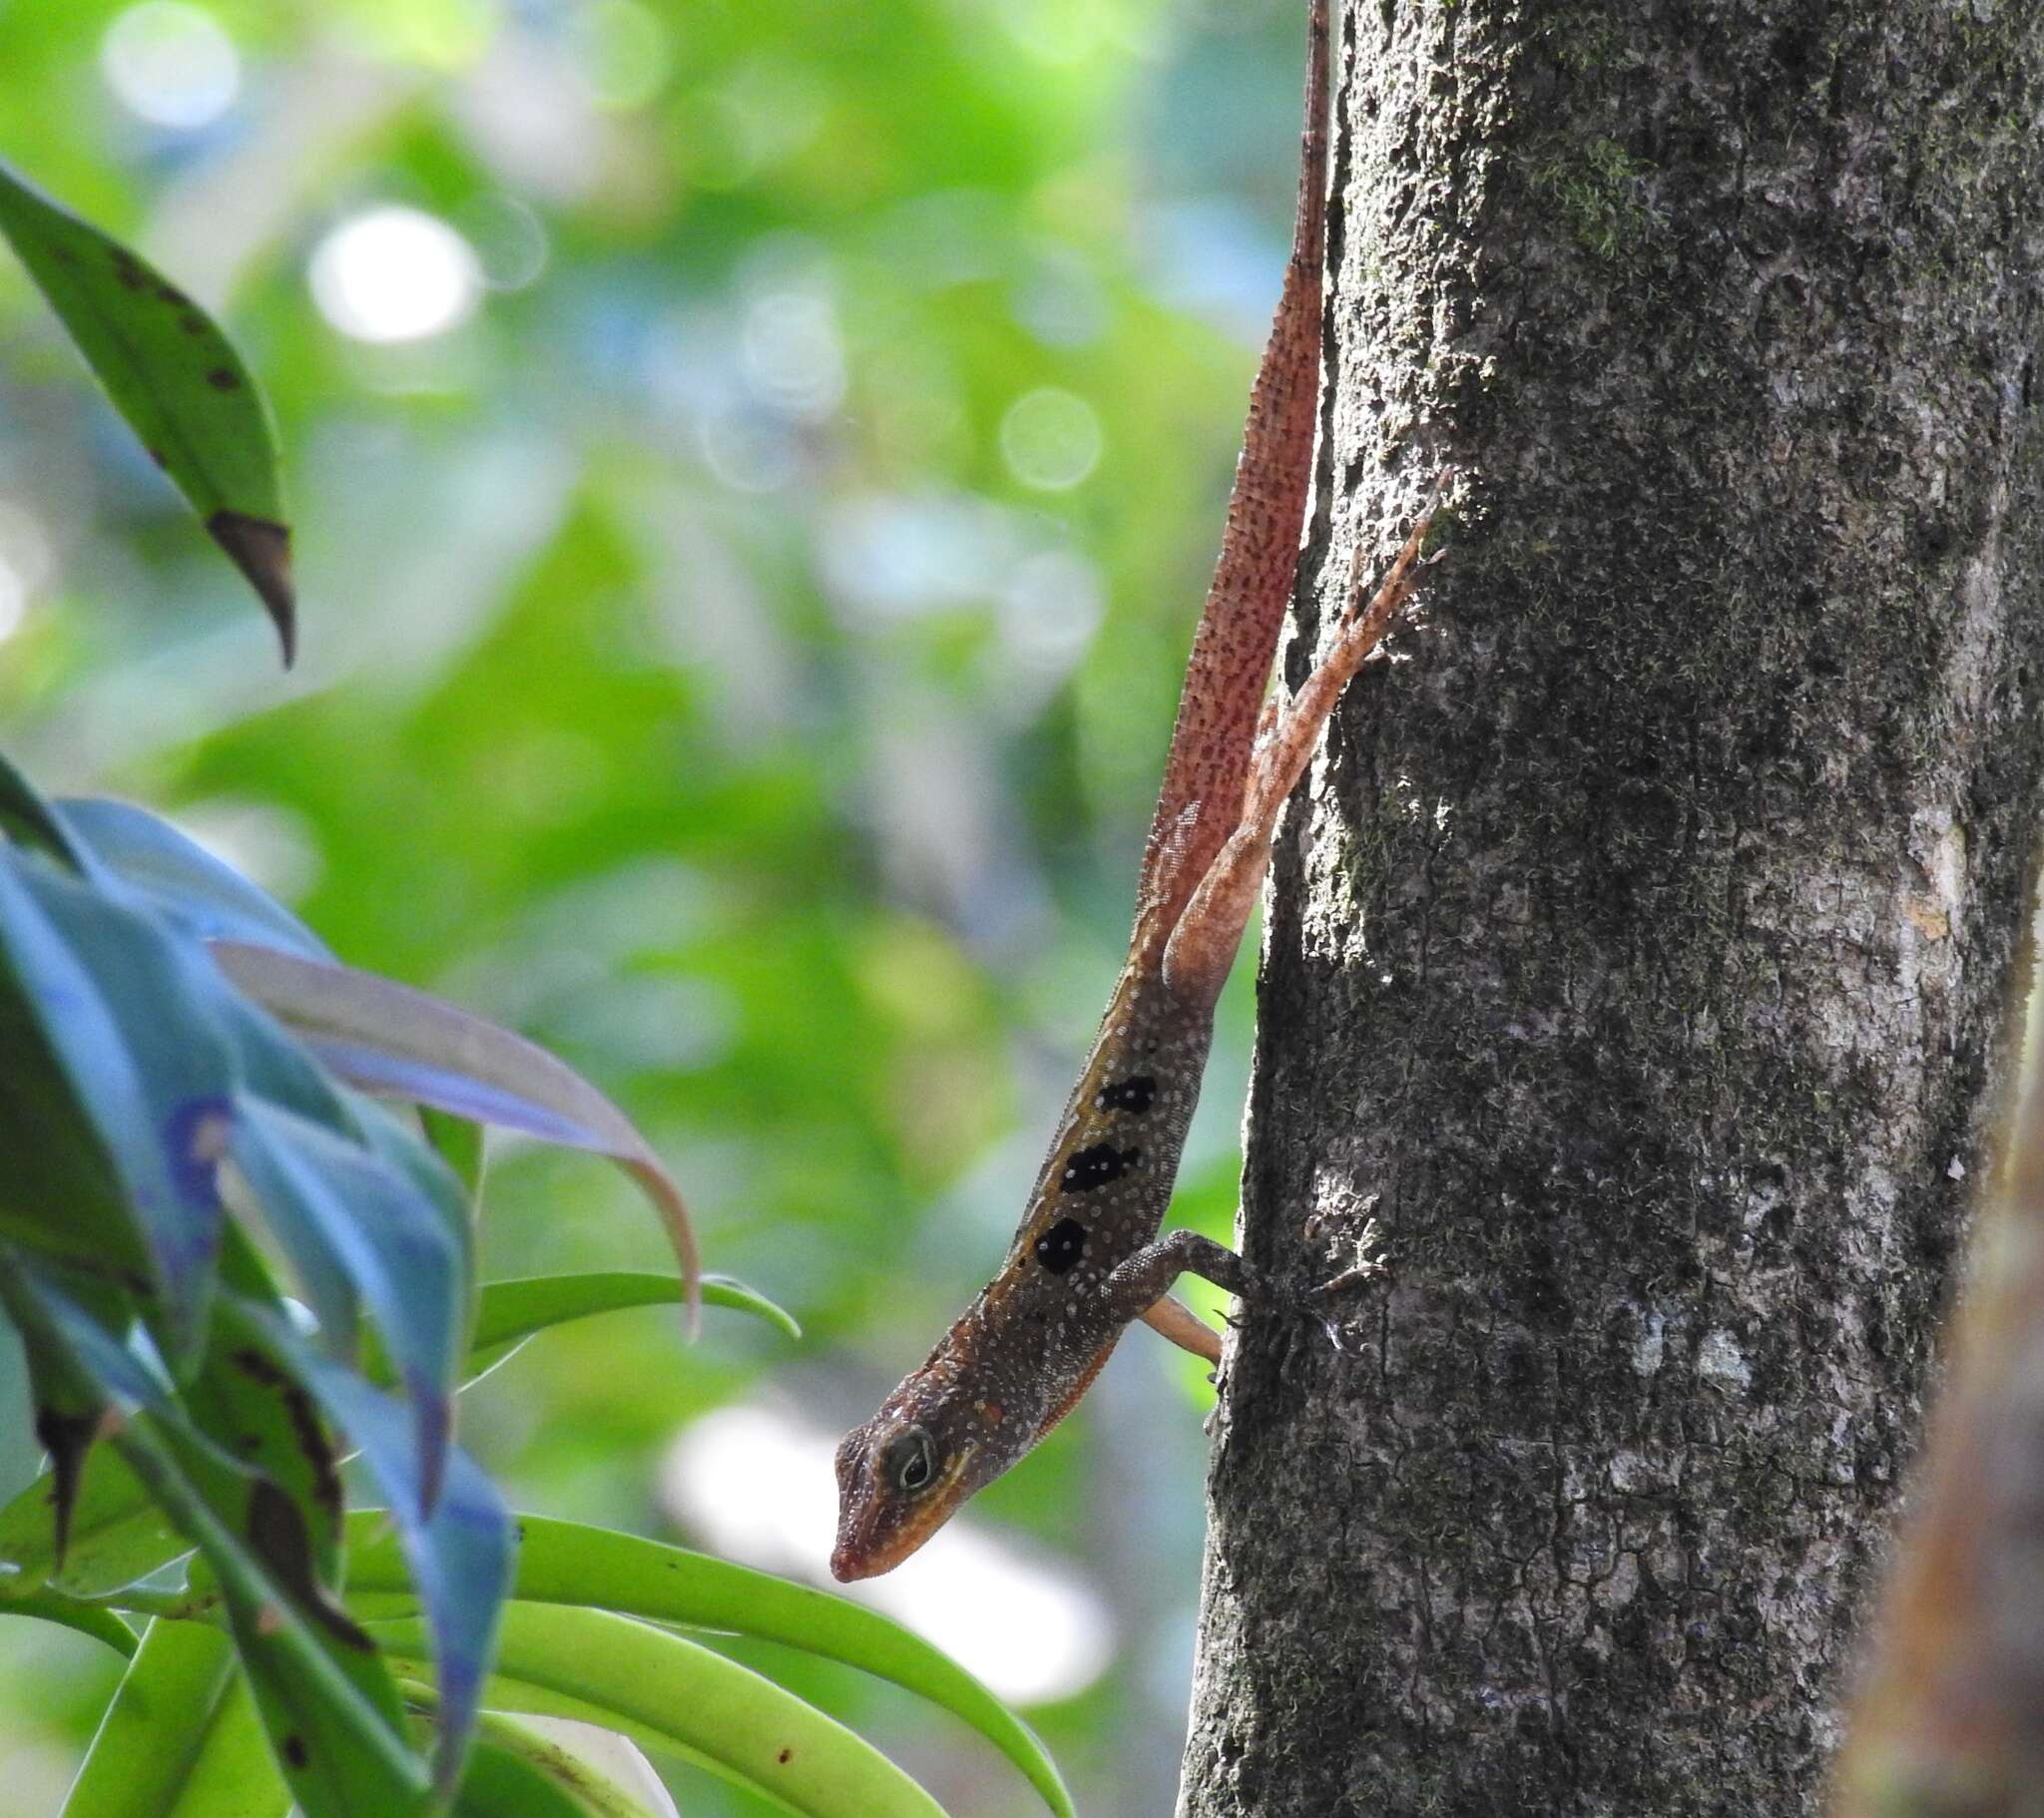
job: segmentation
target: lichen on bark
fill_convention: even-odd
[[[2044,541],[2039,292],[2044,282],[2044,13],[2003,0],[1375,0],[1345,9],[1319,497],[1291,681],[1358,536],[1382,550],[1443,458],[1467,470],[1424,629],[1356,682],[1286,825],[1264,960],[1243,1240],[1252,1259],[1300,1284],[1329,1267],[1306,1223],[1373,1204],[1387,1265],[1345,1357],[1287,1318],[1253,1316],[1232,1357],[1217,1439],[1202,1640],[1182,1810],[1190,1814],[1813,1812],[1862,1603],[1917,1425],[1937,1316],[2012,1055],[2012,972],[2039,809]]]

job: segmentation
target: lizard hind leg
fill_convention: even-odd
[[[1418,577],[1422,543],[1455,472],[1445,468],[1377,589],[1364,605],[1359,582],[1354,584],[1334,638],[1308,678],[1287,701],[1275,694],[1263,713],[1246,783],[1241,818],[1186,904],[1165,948],[1164,975],[1168,987],[1181,998],[1213,1002],[1225,981],[1265,878],[1278,822],[1343,689],[1407,605]]]

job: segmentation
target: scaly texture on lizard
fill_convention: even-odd
[[[927,1357],[838,1448],[840,1509],[831,1572],[845,1582],[887,1572],[919,1547],[975,1491],[1025,1455],[1081,1397],[1129,1323],[1140,1317],[1211,1357],[1219,1345],[1166,1291],[1188,1269],[1247,1299],[1269,1293],[1235,1252],[1186,1229],[1159,1236],[1210,1047],[1214,1008],[1261,887],[1278,818],[1341,689],[1410,597],[1431,502],[1366,606],[1354,588],[1325,655],[1291,700],[1264,699],[1294,580],[1311,471],[1318,390],[1328,95],[1327,0],[1310,0],[1305,112],[1294,240],[1275,321],[1257,378],[1217,570],[1198,629],[1142,871],[1132,949],[1001,1270]]]

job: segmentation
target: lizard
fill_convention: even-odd
[[[1452,475],[1444,471],[1373,596],[1362,600],[1360,552],[1330,644],[1294,695],[1266,694],[1297,568],[1314,455],[1325,240],[1328,81],[1328,0],[1309,0],[1307,67],[1297,209],[1281,294],[1256,380],[1216,571],[1195,637],[1155,816],[1145,845],[1130,952],[999,1273],[869,1420],[847,1433],[835,1456],[840,1514],[830,1570],[842,1582],[884,1574],[910,1555],[973,1494],[1031,1450],[1080,1399],[1129,1324],[1141,1317],[1187,1348],[1218,1361],[1219,1338],[1167,1291],[1188,1270],[1254,1305],[1278,1297],[1235,1251],[1186,1228],[1159,1235],[1211,1043],[1215,1005],[1262,887],[1278,818],[1343,687],[1408,603],[1430,520]]]

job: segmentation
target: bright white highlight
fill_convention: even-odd
[[[20,630],[26,615],[28,600],[28,590],[21,576],[5,560],[0,560],[0,643],[6,642]]]
[[[181,0],[148,0],[123,11],[109,24],[101,45],[101,68],[107,83],[124,106],[150,125],[189,132],[210,125],[232,105],[241,87],[241,63],[233,41],[209,11]]]
[[[484,282],[479,262],[467,241],[449,226],[424,212],[401,206],[381,206],[349,219],[330,231],[313,252],[309,270],[310,287],[319,310],[336,329],[354,339],[380,344],[413,341],[442,333],[466,319],[476,307]]]
[[[1102,456],[1104,437],[1098,415],[1084,399],[1062,389],[1042,388],[1026,394],[1012,405],[1002,420],[999,435],[1003,457],[1018,480],[1037,490],[1056,491],[1074,488],[1089,476]]]
[[[1100,1675],[1113,1654],[1110,1614],[1095,1592],[1069,1575],[1031,1560],[966,1517],[958,1517],[894,1573],[841,1589],[843,1593],[876,1606],[931,1640],[1007,1700],[1026,1705],[1074,1696]],[[827,1562],[835,1531],[834,1439],[772,1408],[739,1406],[718,1411],[693,1424],[676,1442],[662,1469],[664,1499],[720,1552],[757,1566],[828,1583]]]

